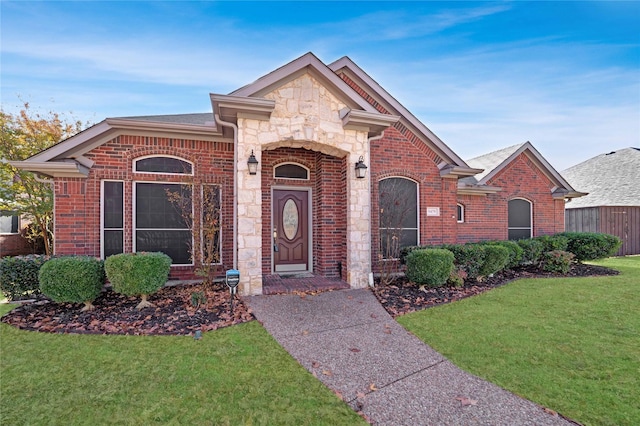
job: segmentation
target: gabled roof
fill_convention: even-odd
[[[406,108],[383,88],[371,77],[349,58],[345,56],[329,65],[329,67],[335,74],[344,73],[353,80],[370,96],[392,114],[400,116],[400,122],[408,128],[422,140],[430,145],[430,146],[446,163],[440,165],[442,175],[448,174],[459,176],[467,176],[475,174],[480,170],[470,168],[465,161],[456,154],[439,138],[419,120]]]
[[[73,136],[56,144],[24,161],[9,162],[15,167],[33,171],[51,176],[66,177],[86,177],[93,163],[90,159],[84,157],[84,154],[118,136],[124,134],[148,136],[152,134],[169,137],[180,138],[187,138],[195,136],[205,140],[213,140],[221,135],[209,120],[213,114],[186,114],[170,116],[171,115],[140,117],[108,118],[97,124],[92,126]]]
[[[394,123],[398,121],[399,117],[378,112],[352,88],[315,56],[310,52],[298,58],[251,83],[227,95],[215,94],[210,95],[214,116],[224,121],[234,123],[237,119],[238,113],[259,118],[266,119],[275,107],[275,101],[263,98],[270,92],[305,74],[309,74],[330,91],[348,107],[340,113],[344,126],[363,126],[369,128],[369,136],[375,136]]]
[[[589,193],[587,196],[573,201],[565,207],[574,208],[604,206],[640,206],[640,148],[629,147],[596,156],[590,159],[564,170],[562,174],[573,186]]]
[[[467,163],[472,167],[484,169],[484,171],[475,176],[461,179],[459,182],[459,187],[467,187],[471,188],[476,186],[489,185],[491,179],[499,173],[520,155],[524,152],[547,177],[550,181],[554,183],[555,187],[552,191],[554,198],[572,198],[581,197],[587,194],[575,190],[547,161],[533,146],[529,141],[524,143],[511,146],[468,160]]]

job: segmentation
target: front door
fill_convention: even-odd
[[[273,245],[272,249],[274,261],[274,269],[275,273],[284,272],[296,272],[309,271],[309,213],[309,192],[305,190],[290,190],[278,189],[273,191]]]

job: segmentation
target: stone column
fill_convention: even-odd
[[[238,269],[240,273],[240,294],[245,295],[256,295],[262,293],[262,213],[261,174],[260,170],[262,166],[261,149],[258,138],[259,120],[239,118],[238,123],[237,169],[238,173],[237,180],[238,189],[237,196],[238,229],[236,230],[238,241]],[[249,175],[247,161],[252,151],[258,161],[258,173],[254,175]]]
[[[355,175],[355,165],[361,155],[367,167],[370,165],[369,156],[369,148],[366,137],[366,133],[348,131],[353,143],[351,151],[347,159],[347,172],[346,170],[348,203],[347,220],[347,280],[352,288],[362,288],[367,286],[371,269],[371,204],[370,181],[370,169],[364,179],[358,179]]]

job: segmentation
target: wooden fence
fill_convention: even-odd
[[[626,255],[640,254],[640,206],[602,206],[598,207],[591,207],[571,209],[565,209],[565,227],[566,231],[575,232],[598,232],[605,233],[617,236],[622,239],[623,243],[620,250],[615,254],[619,256]]]

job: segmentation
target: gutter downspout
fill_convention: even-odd
[[[238,128],[236,124],[221,120],[218,114],[214,114],[215,122],[222,126],[233,128],[234,152],[234,160],[233,171],[234,175],[233,182],[233,250],[233,269],[237,269],[237,246],[238,248],[237,233],[238,218],[237,211],[238,198],[237,193],[237,167],[238,145]]]
[[[369,159],[369,164],[371,167],[371,142],[379,140],[384,137],[384,131],[382,131],[380,135],[375,136],[368,138],[367,143],[368,141]],[[374,286],[374,277],[372,267],[369,272],[368,281],[369,286],[372,287]],[[370,202],[372,202],[371,198],[373,193],[371,183],[372,169],[368,175],[369,185],[369,190]],[[372,217],[370,217],[369,224],[370,246],[370,250],[372,250],[371,245],[373,241],[372,232]],[[371,211],[371,216],[375,212]],[[369,262],[372,262],[371,258]]]

